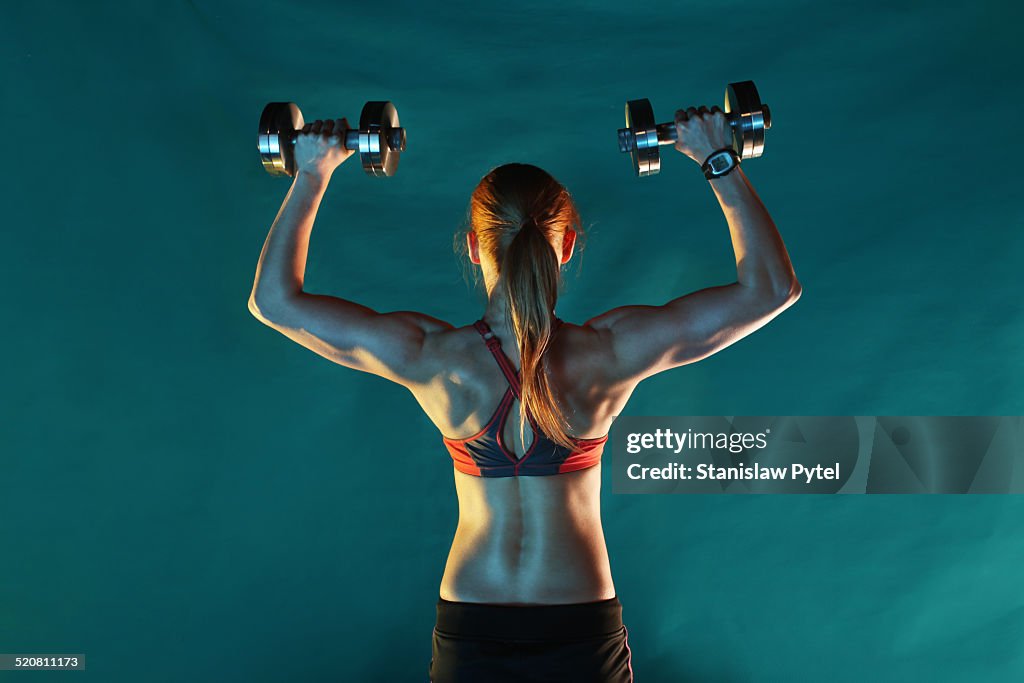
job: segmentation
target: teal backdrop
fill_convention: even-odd
[[[650,97],[660,121],[681,105],[719,104],[728,81],[754,79],[775,115],[765,155],[744,167],[780,228],[805,291],[798,304],[762,330],[704,361],[642,383],[625,413],[638,415],[1024,415],[1023,219],[1019,193],[1022,5],[1008,2],[572,2],[566,3],[68,2],[6,4],[0,24],[5,124],[0,433],[0,653],[85,653],[88,669],[79,674],[0,673],[2,681],[426,681],[438,584],[456,521],[452,469],[437,432],[404,389],[332,364],[258,323],[246,308],[259,250],[289,184],[262,171],[254,143],[257,119],[267,100],[294,100],[310,118],[357,117],[367,99],[392,99],[410,133],[397,177],[368,179],[353,159],[336,171],[313,233],[306,290],[345,297],[382,311],[416,309],[459,325],[474,321],[483,307],[451,248],[475,183],[493,166],[520,160],[548,169],[575,194],[589,233],[580,268],[569,277],[557,311],[574,323],[624,304],[656,304],[736,276],[727,226],[697,166],[667,147],[661,175],[637,180],[615,142],[626,99]],[[603,509],[612,566],[631,639],[637,681],[1012,681],[1024,679],[1024,498],[1017,496],[612,496],[607,467]]]

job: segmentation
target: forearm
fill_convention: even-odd
[[[789,295],[799,286],[784,243],[771,217],[742,170],[739,166],[726,176],[708,181],[716,195],[728,223],[736,259],[738,281],[744,286],[782,296]]]
[[[329,176],[299,171],[295,177],[269,232],[260,255],[249,306],[270,307],[302,292],[310,236],[317,212],[329,180]]]

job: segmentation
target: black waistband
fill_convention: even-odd
[[[621,615],[622,607],[617,596],[606,600],[584,603],[516,606],[447,601],[442,598],[438,599],[436,629],[440,632],[468,637],[489,638],[508,640],[551,640],[585,638],[611,634],[621,630],[623,624]]]

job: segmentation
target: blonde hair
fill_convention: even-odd
[[[580,231],[580,218],[569,191],[549,174],[536,166],[514,163],[495,168],[480,181],[471,198],[469,216],[471,230],[476,233],[481,255],[486,253],[497,266],[499,275],[503,280],[509,326],[515,334],[521,361],[520,439],[523,439],[524,426],[529,416],[548,439],[571,450],[574,446],[565,417],[555,398],[544,367],[544,357],[553,333],[554,310],[561,281],[558,256],[550,243],[553,237],[560,237],[569,229]]]

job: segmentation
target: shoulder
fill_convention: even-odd
[[[560,338],[566,346],[570,346],[583,353],[599,355],[608,351],[614,321],[606,314],[599,317],[590,319],[580,324],[564,323],[557,329],[556,338]]]
[[[439,321],[435,324],[423,323],[424,346],[435,352],[463,352],[475,342],[483,343],[479,334],[472,325],[456,326]]]
[[[584,376],[594,380],[604,377],[611,360],[608,329],[592,325],[592,320],[581,324],[563,322],[555,332],[548,351],[549,369],[557,374],[564,372],[566,379]]]
[[[415,311],[395,311],[393,312],[380,314],[382,318],[386,318],[396,323],[412,327],[422,333],[425,337],[435,333],[443,332],[449,330],[456,329],[451,324],[437,318]]]
[[[456,326],[446,323],[434,325],[424,325],[423,356],[431,360],[433,376],[465,370],[473,366],[478,355],[479,347],[484,347],[484,342],[472,325]]]

